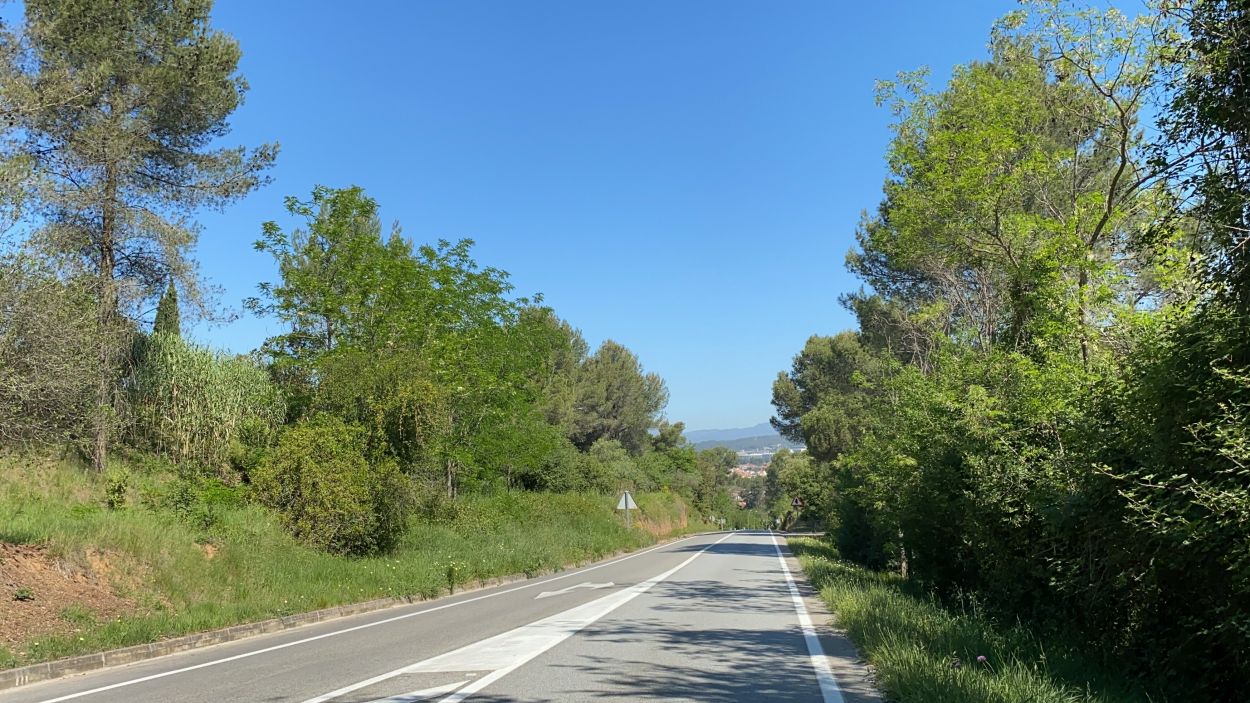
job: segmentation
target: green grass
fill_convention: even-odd
[[[45,637],[9,651],[0,649],[0,668],[152,641],[172,636],[388,596],[434,597],[472,581],[511,574],[538,574],[652,544],[659,538],[705,529],[676,495],[661,493],[638,496],[647,517],[628,530],[614,511],[616,496],[509,492],[461,498],[435,518],[414,519],[398,547],[388,554],[366,558],[339,557],[309,549],[291,539],[272,513],[248,502],[214,504],[211,519],[178,517],[172,510],[144,507],[140,495],[167,485],[171,477],[158,465],[128,467],[134,483],[124,509],[104,508],[108,480],[63,462],[40,456],[0,456],[0,541],[46,545],[55,556],[85,566],[103,551],[115,589],[140,603],[139,614],[101,623],[76,608],[59,614],[82,629],[72,637]],[[683,525],[687,511],[693,521]]]
[[[905,580],[894,574],[869,571],[840,560],[834,548],[822,540],[794,537],[788,541],[808,577],[835,616],[836,620],[873,666],[879,686],[886,698],[904,703],[1045,703],[1155,701],[1120,671],[1100,665],[1097,654],[1040,638],[1020,623],[1000,623],[982,613],[953,611],[918,593]],[[985,663],[978,663],[978,656],[986,657]]]

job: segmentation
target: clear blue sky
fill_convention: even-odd
[[[636,351],[647,369],[663,375],[672,393],[667,415],[693,429],[752,425],[770,417],[770,383],[812,333],[830,334],[855,324],[836,298],[859,285],[842,267],[861,211],[874,208],[880,197],[890,115],[873,104],[873,80],[928,64],[939,81],[957,64],[983,57],[992,20],[1016,7],[1010,0],[882,2],[708,1],[654,2],[256,2],[219,0],[213,24],[241,41],[250,94],[234,118],[230,143],[277,141],[283,146],[272,184],[222,213],[205,213],[198,255],[204,276],[224,289],[223,303],[235,306],[275,273],[268,259],[250,249],[264,219],[282,220],[282,196],[307,195],[314,184],[363,186],[381,204],[384,221],[398,220],[415,242],[472,237],[478,262],[509,271],[520,294],[543,293],[556,312],[581,329],[592,346],[610,337]],[[246,316],[226,326],[196,329],[195,337],[216,347],[246,352],[277,331],[275,323]]]

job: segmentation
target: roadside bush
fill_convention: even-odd
[[[184,477],[171,482],[159,500],[157,506],[171,511],[181,520],[199,530],[212,531],[220,526],[223,514],[226,510],[241,507],[244,502],[244,490],[240,487],[232,487],[215,478]]]
[[[274,447],[252,473],[252,483],[261,501],[279,512],[286,527],[298,539],[310,545],[333,553],[359,555],[380,552],[391,548],[402,534],[410,502],[407,482],[392,459],[370,462],[365,456],[365,431],[326,414],[319,414],[285,430]]]
[[[112,510],[120,509],[126,506],[131,480],[129,472],[118,469],[112,469],[105,475],[105,505]]]

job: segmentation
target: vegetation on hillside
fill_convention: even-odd
[[[1250,161],[1246,161],[1250,107],[1244,75],[1250,44],[1250,14],[1241,2],[1196,0],[1154,5],[1142,17],[1048,1],[1029,2],[994,27],[987,60],[958,67],[947,85],[935,90],[916,72],[882,84],[879,99],[896,117],[883,199],[875,213],[864,217],[846,264],[868,287],[842,299],[859,321],[858,330],[811,338],[774,385],[775,427],[808,447],[810,458],[778,469],[813,514],[828,518],[841,556],[872,568],[892,571],[946,603],[972,597],[992,615],[1065,632],[1094,660],[1119,659],[1160,694],[1187,700],[1232,700],[1250,684],[1250,296],[1246,232],[1250,231]]]
[[[23,23],[0,27],[0,450],[70,456],[44,477],[10,466],[0,478],[5,517],[0,540],[80,549],[92,540],[153,570],[156,614],[103,627],[94,645],[117,644],[274,613],[279,597],[293,609],[389,593],[436,593],[454,559],[456,578],[534,571],[640,544],[736,511],[724,454],[698,452],[682,438],[683,425],[666,421],[667,388],[627,347],[610,340],[592,350],[576,329],[536,297],[517,296],[504,270],[477,265],[470,241],[418,243],[380,224],[378,204],[360,188],[317,186],[307,197],[289,196],[271,222],[259,223],[254,255],[273,257],[278,278],[262,283],[245,307],[280,323],[284,331],[243,356],[199,346],[182,332],[221,315],[193,260],[200,209],[226,206],[264,184],[278,146],[221,146],[249,85],[238,72],[241,47],[210,24],[211,0],[26,0]],[[637,491],[646,515],[633,532],[613,526],[614,495],[625,487]],[[25,491],[50,479],[73,500]],[[221,546],[211,562],[197,561],[196,538]],[[66,652],[93,646],[64,644],[40,650]]]
[[[671,492],[640,493],[636,498],[642,510],[630,531],[613,511],[616,496],[597,493],[552,493],[503,489],[459,496],[454,502],[439,497],[415,506],[393,546],[370,557],[349,557],[327,551],[320,540],[300,540],[284,527],[286,520],[252,498],[257,488],[186,476],[168,462],[128,451],[113,454],[111,473],[85,472],[83,464],[38,453],[0,454],[0,542],[44,545],[59,572],[84,572],[116,589],[133,607],[111,619],[75,606],[45,613],[53,622],[40,622],[8,648],[0,645],[0,668],[155,640],[160,638],[389,596],[435,597],[479,580],[511,574],[538,575],[707,527],[683,498]],[[27,601],[10,606],[46,610],[51,595],[34,586]],[[9,639],[11,622],[0,628],[0,643]],[[356,535],[336,533],[340,541]]]

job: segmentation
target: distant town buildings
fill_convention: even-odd
[[[768,465],[748,465],[739,465],[731,469],[731,473],[737,477],[746,478],[754,478],[764,476],[767,471]]]
[[[753,478],[765,475],[775,453],[781,449],[783,445],[778,444],[759,448],[740,450],[736,451],[739,464],[730,471],[733,475],[744,478]],[[806,451],[803,446],[790,451],[797,453]]]

